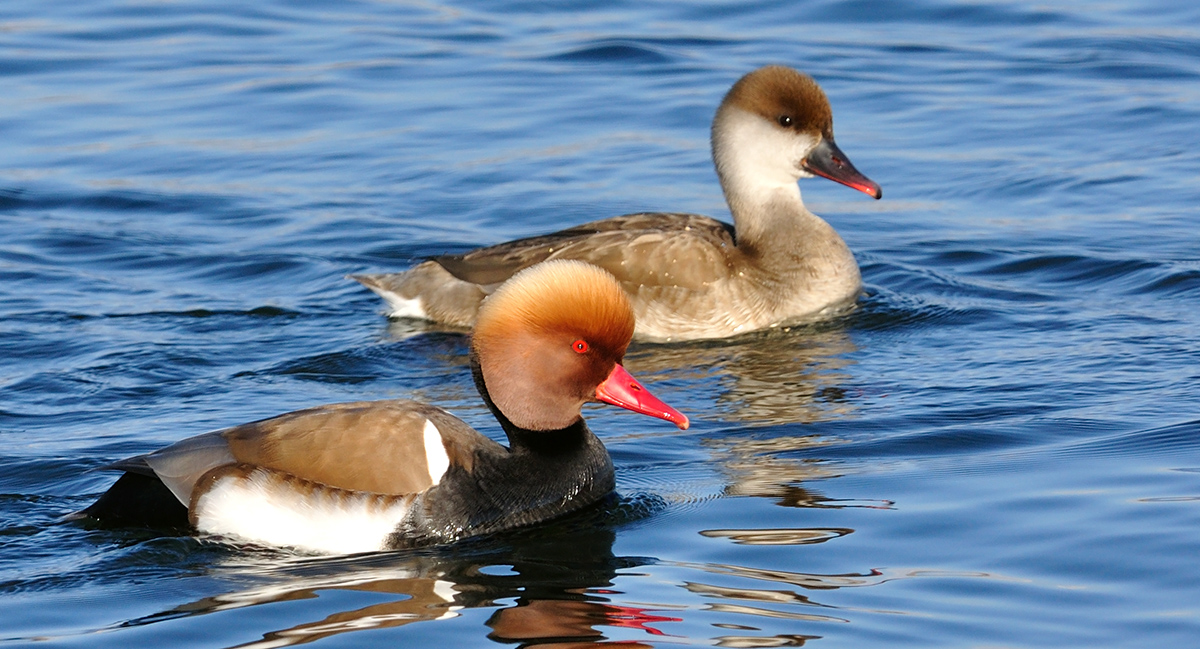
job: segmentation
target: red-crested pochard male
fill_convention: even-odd
[[[329,553],[348,553],[443,543],[548,520],[599,501],[614,490],[614,469],[607,451],[581,418],[581,405],[595,399],[688,427],[688,418],[652,395],[620,365],[635,328],[629,299],[609,272],[578,261],[556,260],[521,271],[493,293],[479,309],[470,346],[470,361],[477,389],[509,438],[508,448],[490,440],[441,408],[407,400],[370,401],[320,406],[189,438],[160,450],[121,461],[109,467],[127,472],[98,501],[77,515],[119,524],[189,524],[200,532],[258,544]]]
[[[770,66],[751,72],[735,83],[718,108],[712,126],[712,151],[716,170],[734,220],[734,226],[704,216],[678,213],[636,213],[588,223],[554,233],[430,259],[402,273],[353,276],[390,303],[390,316],[422,318],[457,326],[470,326],[483,299],[506,279],[523,268],[548,259],[578,259],[604,268],[615,275],[632,300],[638,338],[667,341],[724,337],[842,311],[854,303],[861,291],[861,277],[852,252],[832,227],[805,207],[796,181],[817,174],[880,199],[881,187],[857,171],[834,142],[830,102],[814,80],[788,67]]]

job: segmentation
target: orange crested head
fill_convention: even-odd
[[[528,336],[545,340],[566,340],[565,347],[578,354],[593,352],[616,363],[622,358],[633,334],[634,316],[628,298],[614,277],[601,268],[579,261],[553,260],[530,267],[515,275],[484,301],[478,313],[473,336],[473,346],[481,355],[504,339]]]
[[[634,315],[628,298],[613,275],[602,269],[579,261],[553,260],[527,268],[513,276],[484,302],[477,315],[472,344],[483,380],[483,389],[497,410],[515,426],[528,431],[551,431],[564,429],[579,421],[583,403],[598,400],[687,427],[688,419],[656,398],[619,366],[634,332]]]

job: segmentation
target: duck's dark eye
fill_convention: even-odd
[[[793,123],[792,118],[788,115],[780,115],[777,120],[780,126],[787,128],[791,127]]]
[[[586,341],[580,339],[575,341],[572,345],[573,350],[580,354],[586,353],[591,348]]]

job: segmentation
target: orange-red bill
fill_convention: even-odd
[[[804,169],[809,172],[826,178],[853,188],[869,195],[876,199],[880,199],[882,195],[880,186],[859,172],[831,138],[824,138],[809,154],[801,163]]]
[[[644,386],[625,370],[622,365],[616,364],[607,378],[596,388],[596,399],[629,410],[666,420],[675,424],[682,430],[686,430],[690,424],[688,418],[650,393]]]

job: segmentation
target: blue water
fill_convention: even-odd
[[[0,643],[45,646],[593,646],[608,643],[745,647],[1184,647],[1200,639],[1200,42],[1200,4],[1176,2],[948,2],[575,3],[567,10],[536,3],[50,1],[0,4]],[[190,435],[319,403],[412,396],[447,407],[492,436],[497,429],[473,392],[460,333],[382,318],[383,304],[344,275],[404,269],[413,261],[633,210],[692,211],[729,218],[708,156],[708,122],[723,93],[740,74],[774,61],[809,71],[831,96],[839,146],[885,190],[880,202],[818,178],[801,183],[806,202],[840,231],[859,259],[868,291],[858,311],[836,322],[712,343],[633,346],[627,367],[695,423],[687,432],[607,407],[585,412],[616,463],[620,500],[562,522],[457,548],[340,558],[295,556],[140,530],[102,530],[58,521],[102,493],[114,477],[92,468]]]

